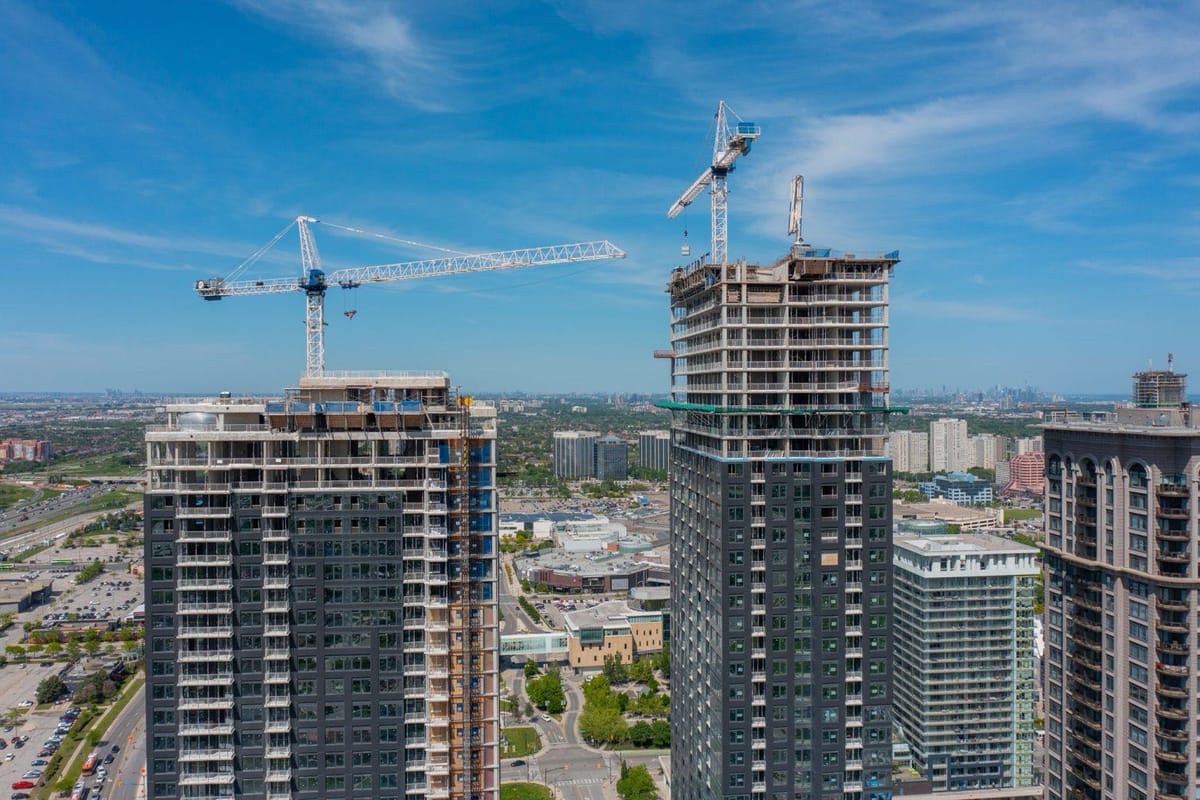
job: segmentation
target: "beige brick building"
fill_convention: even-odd
[[[609,601],[592,608],[567,614],[564,618],[568,642],[568,663],[575,669],[601,669],[607,656],[618,655],[627,665],[640,656],[659,652],[663,648],[665,632],[664,615],[661,611],[641,611],[633,609],[624,601]]]

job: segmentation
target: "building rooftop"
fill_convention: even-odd
[[[894,545],[930,556],[942,556],[972,554],[1004,554],[1037,555],[1038,549],[1003,538],[984,534],[933,534],[931,535],[899,535],[894,538]]]
[[[577,631],[583,629],[601,627],[626,628],[631,618],[661,617],[661,612],[632,609],[624,600],[612,600],[597,605],[593,607],[564,614],[564,623],[568,631]]]
[[[519,569],[550,569],[560,572],[569,572],[585,577],[592,577],[601,575],[626,573],[633,569],[657,567],[662,566],[656,561],[645,561],[632,555],[609,551],[594,551],[570,553],[556,549],[539,551],[520,558]]]
[[[893,514],[895,519],[911,518],[920,519],[938,519],[953,523],[964,523],[976,521],[983,517],[998,518],[995,510],[985,507],[960,506],[949,502],[916,502],[912,503],[893,503]]]
[[[954,481],[973,482],[986,482],[981,478],[968,472],[954,471],[956,472],[950,472],[944,475],[936,475],[933,479],[944,478]]]
[[[24,599],[34,592],[52,588],[53,582],[45,580],[26,580],[22,578],[0,579],[0,603],[13,603]]]

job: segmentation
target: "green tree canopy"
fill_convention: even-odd
[[[40,704],[46,704],[54,702],[67,692],[67,687],[58,675],[50,675],[40,681],[36,690],[36,701]]]
[[[645,765],[639,765],[628,767],[623,765],[620,778],[617,783],[617,790],[622,800],[657,800],[658,794],[653,779]]]

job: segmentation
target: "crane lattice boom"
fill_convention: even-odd
[[[752,143],[759,137],[761,130],[755,123],[739,121],[732,127],[728,124],[727,113],[734,114],[721,100],[717,111],[712,162],[667,211],[668,218],[673,218],[694,201],[704,188],[709,188],[711,196],[712,230],[711,257],[714,263],[724,265],[727,261],[727,200],[726,177],[733,169],[737,158],[750,152]]]
[[[324,296],[329,287],[353,288],[365,284],[563,263],[581,262],[626,257],[625,252],[606,240],[549,246],[377,265],[338,269],[327,274],[321,270],[319,255],[308,224],[318,222],[310,217],[298,217],[295,222],[300,233],[302,273],[299,278],[230,281],[219,277],[195,282],[195,290],[203,299],[215,301],[228,297],[304,292],[307,300],[306,329],[307,347],[306,376],[321,376],[324,371]]]

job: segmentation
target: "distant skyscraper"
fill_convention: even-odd
[[[1014,450],[1014,455],[1020,455],[1028,453],[1043,451],[1043,436],[1032,436],[1030,437],[1020,437],[1014,440],[1013,444]]]
[[[968,440],[968,450],[971,455],[971,463],[968,467],[973,467],[994,470],[998,460],[1004,460],[1004,449],[1007,443],[1004,437],[998,437],[992,434],[986,434],[971,435]]]
[[[894,543],[894,718],[910,747],[917,770],[931,780],[935,791],[1020,787],[1033,785],[1034,693],[1033,599],[1035,578],[1040,572],[1036,549],[993,536],[974,534],[938,536],[897,536]]]
[[[626,442],[615,435],[611,433],[596,440],[594,444],[594,455],[595,465],[593,475],[600,480],[625,481],[628,477],[628,446]]]
[[[600,433],[585,431],[554,431],[553,452],[554,469],[556,477],[569,480],[575,480],[595,477],[595,443],[600,437]]]
[[[884,454],[883,415],[888,408],[887,285],[897,254],[871,258],[839,257],[798,245],[789,256],[769,266],[697,263],[671,273],[672,399],[660,405],[672,411],[671,501],[672,685],[672,796],[680,800],[821,800],[849,798],[880,800],[891,796],[890,641],[891,589],[891,462]]]
[[[929,471],[929,435],[923,432],[907,431],[894,431],[888,434],[888,453],[892,458],[895,471],[902,473],[921,473]]]
[[[668,469],[670,450],[670,432],[662,430],[652,430],[639,432],[639,464],[642,468],[656,470],[664,472]]]
[[[1182,373],[1138,373],[1133,394],[1135,405],[1118,408],[1114,419],[1105,422],[1064,420],[1047,423],[1044,432],[1046,467],[1046,606],[1047,652],[1045,675],[1048,799],[1053,800],[1106,800],[1110,798],[1181,800],[1200,795],[1196,770],[1200,709],[1197,705],[1200,658],[1196,619],[1200,606],[1200,578],[1197,555],[1198,466],[1200,462],[1200,422],[1185,398]]]
[[[969,449],[966,420],[947,418],[932,421],[930,428],[930,471],[937,472],[964,471],[972,466],[973,455]]]
[[[193,798],[333,798],[496,800],[499,794],[495,451],[495,410],[455,396],[444,372],[391,378],[307,378],[281,402],[249,402],[227,399],[167,406],[165,425],[149,428],[146,499],[147,796],[153,800]]]

